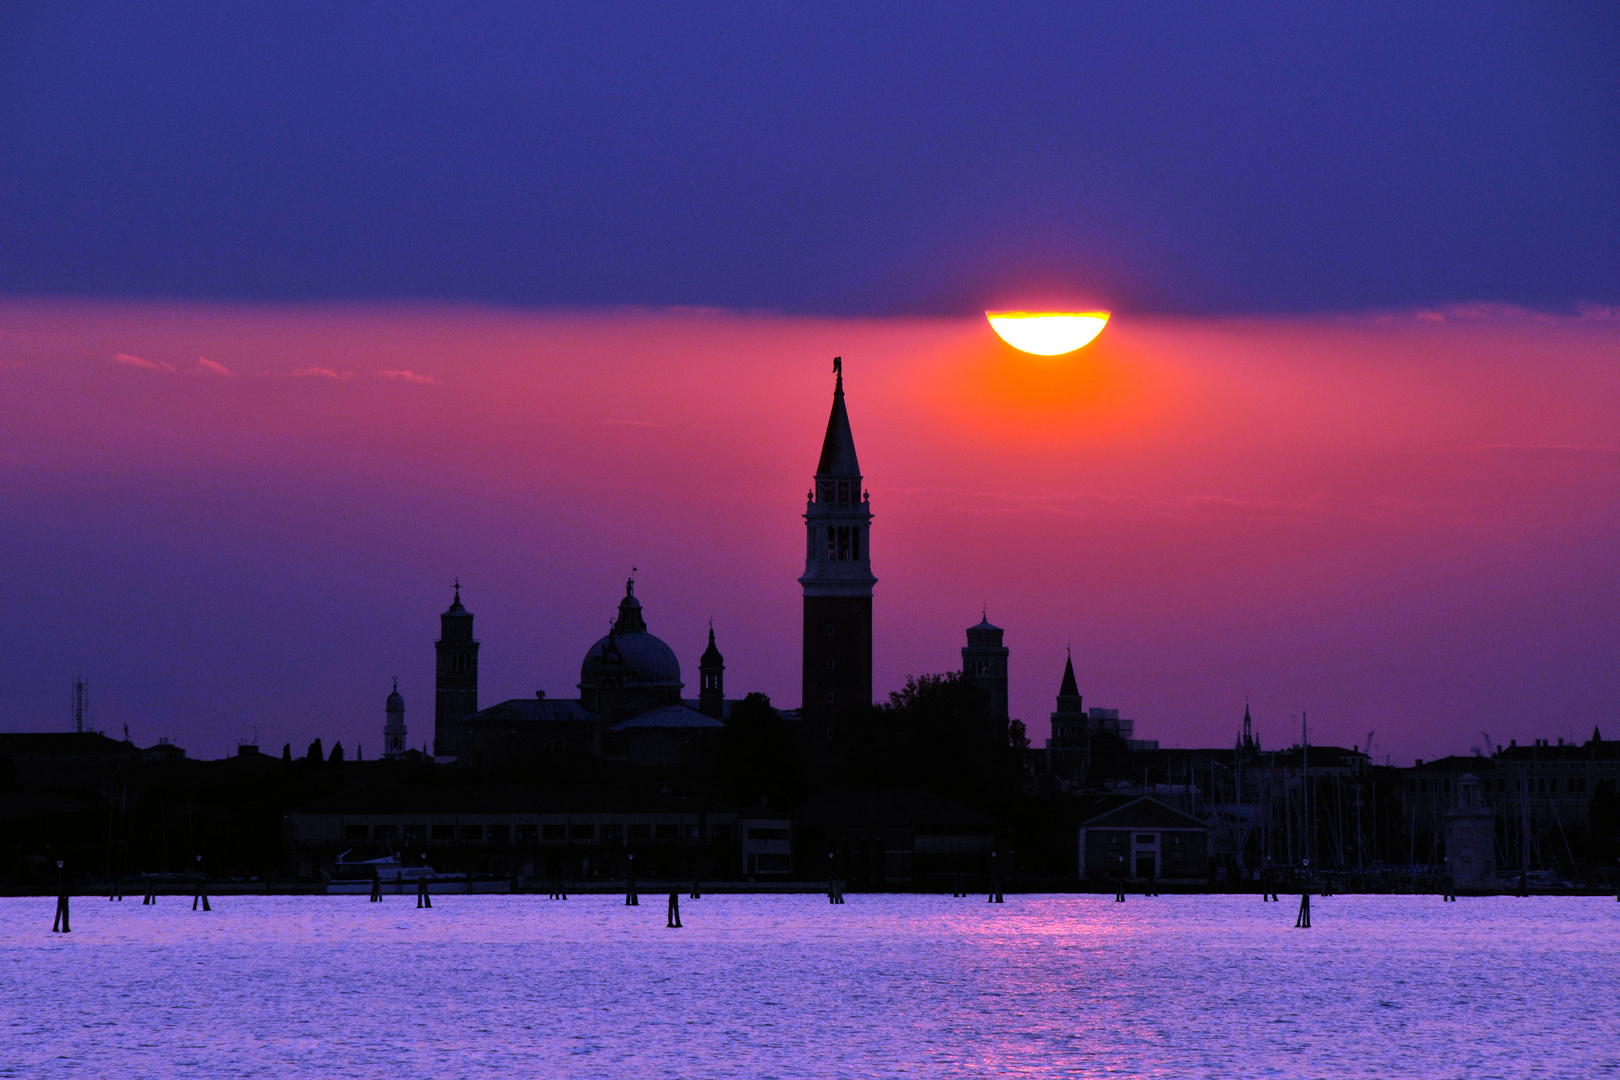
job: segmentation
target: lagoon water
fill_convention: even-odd
[[[1620,1073],[1620,909],[1613,898],[1468,898],[1343,896],[1313,899],[1313,929],[1292,929],[1297,902],[1265,903],[1254,897],[1019,896],[993,906],[979,898],[854,895],[840,908],[817,896],[714,896],[682,901],[683,930],[665,929],[665,897],[647,893],[633,909],[617,897],[441,896],[425,911],[406,897],[218,897],[212,913],[192,913],[190,898],[73,900],[73,934],[51,935],[52,898],[0,899],[0,1077],[673,1077],[1076,1076],[1185,1077],[1592,1077]]]

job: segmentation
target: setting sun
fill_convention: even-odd
[[[1081,348],[1096,338],[1107,324],[1110,313],[1101,311],[1074,313],[1053,312],[987,311],[986,316],[993,329],[1004,341],[1023,352],[1048,356],[1061,355]]]

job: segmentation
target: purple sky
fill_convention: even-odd
[[[0,305],[0,423],[10,435],[0,455],[0,557],[4,562],[0,722],[10,729],[63,726],[72,676],[89,677],[98,725],[218,755],[255,730],[267,746],[338,738],[376,750],[389,678],[399,675],[415,739],[429,734],[435,620],[459,574],[483,642],[483,699],[573,692],[583,652],[603,630],[634,564],[651,627],[675,648],[690,684],[711,615],[728,662],[727,689],[797,706],[802,506],[830,400],[829,356],[845,356],[851,414],[875,509],[877,688],[950,667],[983,602],[1013,648],[1013,710],[1041,737],[1068,643],[1089,704],[1121,708],[1149,736],[1177,745],[1228,743],[1248,694],[1268,745],[1294,737],[1288,717],[1308,708],[1317,740],[1362,743],[1370,729],[1385,753],[1428,757],[1495,739],[1588,735],[1595,723],[1620,729],[1616,512],[1620,509],[1620,322],[1608,308],[1574,319],[1478,308],[1387,316],[1225,319],[1120,316],[1091,347],[1069,357],[1031,358],[1002,346],[981,319],[841,319],[655,311],[540,313],[444,306],[294,308],[30,300]]]
[[[712,615],[731,666],[727,686],[797,705],[798,512],[827,408],[829,358],[848,359],[852,417],[874,495],[878,687],[951,665],[983,602],[1013,646],[1013,708],[1040,736],[1067,642],[1090,704],[1117,706],[1166,743],[1227,743],[1249,694],[1268,743],[1292,738],[1289,717],[1309,708],[1319,737],[1420,757],[1513,737],[1585,735],[1616,717],[1616,357],[1620,355],[1620,13],[1607,3],[1410,5],[1019,4],[941,7],[597,4],[565,10],[518,3],[275,5],[61,3],[0,14],[0,596],[0,728],[63,725],[72,676],[90,677],[98,724],[216,755],[256,729],[267,746],[336,738],[377,747],[381,699],[398,673],[416,737],[427,733],[434,617],[459,573],[485,643],[485,698],[566,692],[634,564],[650,620],[691,670]],[[983,309],[1111,308],[1110,329],[1075,357],[1033,363],[988,335]]]

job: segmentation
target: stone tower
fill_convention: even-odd
[[[1047,742],[1048,770],[1054,778],[1070,783],[1081,783],[1089,770],[1089,741],[1088,720],[1074,674],[1071,655],[1067,659],[1057,695],[1055,711],[1050,715],[1051,735]]]
[[[396,677],[393,685],[393,689],[386,701],[386,722],[384,730],[384,757],[395,757],[404,753],[407,745],[407,731],[404,718],[405,706],[403,698],[398,690]]]
[[[962,649],[963,675],[966,681],[980,689],[987,697],[989,704],[989,718],[995,731],[1004,737],[1009,723],[1008,686],[1008,663],[1009,651],[1003,644],[1003,629],[989,623],[985,613],[980,623],[966,630],[967,645]]]
[[[876,580],[870,566],[870,501],[864,489],[844,397],[840,359],[833,360],[836,380],[831,412],[805,513],[807,548],[806,570],[799,580],[803,588],[802,718],[814,745],[825,746],[835,720],[846,708],[870,706],[872,699],[872,597]]]
[[[699,710],[716,719],[724,719],[724,691],[723,682],[724,660],[716,645],[712,624],[709,629],[708,645],[701,657],[699,665],[700,681]]]
[[[434,755],[454,756],[460,752],[458,722],[477,711],[477,668],[479,644],[473,637],[473,614],[462,605],[457,580],[452,606],[441,615],[441,637],[436,644],[436,683]]]

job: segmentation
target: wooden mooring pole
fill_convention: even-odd
[[[1302,891],[1300,907],[1296,921],[1296,928],[1311,928],[1310,903],[1310,894]]]
[[[206,888],[206,881],[202,874],[201,865],[201,856],[196,856],[199,877],[194,896],[193,911],[197,911],[200,903],[202,912],[210,912],[211,908]]]
[[[668,904],[668,913],[667,928],[682,928],[679,907],[679,899],[677,891],[673,890],[669,893]]]
[[[627,889],[625,902],[625,906],[639,906],[639,898],[636,886],[634,868],[634,853],[628,855]]]
[[[64,861],[58,860],[57,865],[59,873],[59,886],[55,917],[53,923],[52,932],[66,933],[70,932],[69,895],[64,883],[63,872]]]

